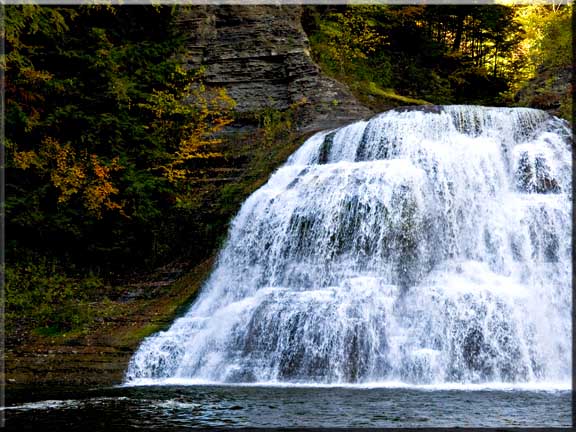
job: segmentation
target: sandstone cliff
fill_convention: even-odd
[[[205,81],[208,86],[223,86],[236,101],[238,112],[255,112],[266,107],[283,110],[306,97],[307,101],[300,117],[299,127],[302,132],[324,129],[340,125],[370,115],[371,111],[359,103],[344,85],[323,75],[310,57],[308,41],[301,24],[302,7],[293,5],[287,6],[259,5],[255,6],[237,6],[194,6],[182,8],[179,24],[187,37],[187,62],[190,67],[206,66]]]

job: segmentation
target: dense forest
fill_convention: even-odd
[[[184,38],[175,22],[180,7],[122,7],[100,6],[54,7],[26,5],[5,7],[6,181],[6,315],[8,324],[25,318],[31,326],[58,332],[81,326],[86,318],[81,305],[105,300],[108,288],[125,275],[149,270],[185,257],[192,265],[214,252],[225,230],[227,221],[243,197],[235,196],[226,212],[204,209],[202,176],[207,167],[230,165],[230,137],[221,133],[240,117],[234,113],[234,101],[225,90],[204,86],[202,69],[183,68]],[[572,118],[571,94],[551,96],[555,89],[539,88],[538,94],[523,92],[540,73],[551,76],[572,67],[571,5],[503,5],[491,6],[306,6],[302,24],[310,39],[312,55],[324,73],[346,83],[361,101],[376,111],[398,105],[429,104],[538,105],[534,100],[557,98],[556,107],[564,118]],[[265,147],[272,131],[295,126],[280,113],[270,110],[259,116],[261,133],[252,138]],[[223,205],[236,189],[219,190]]]
[[[348,83],[362,101],[376,109],[391,103],[478,104],[499,106],[526,105],[529,101],[518,99],[517,94],[537,72],[538,68],[561,70],[572,68],[571,25],[572,5],[563,6],[538,4],[512,7],[501,4],[492,6],[474,5],[423,6],[357,6],[353,7],[319,6],[307,8],[303,23],[310,36],[315,59],[327,74]],[[562,116],[571,118],[571,98],[568,91],[564,99],[558,103]]]
[[[6,137],[7,170],[6,174],[7,266],[6,295],[9,313],[34,308],[40,321],[72,326],[76,309],[63,308],[60,319],[53,309],[83,300],[113,274],[134,268],[143,269],[174,258],[174,251],[186,245],[177,239],[186,236],[179,229],[192,223],[190,182],[206,159],[217,157],[215,133],[231,121],[230,112],[235,103],[222,91],[208,91],[203,87],[200,70],[183,70],[179,60],[183,45],[181,36],[173,31],[174,8],[84,6],[65,8],[25,6],[7,8]]]

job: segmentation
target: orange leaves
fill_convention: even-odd
[[[83,206],[89,213],[97,218],[101,218],[105,210],[119,210],[122,214],[122,205],[114,200],[114,196],[118,194],[118,189],[113,182],[113,173],[120,171],[122,168],[117,157],[106,163],[103,159],[94,154],[87,155],[77,152],[69,143],[63,144],[51,137],[46,137],[38,150],[19,151],[15,148],[13,152],[13,167],[24,170],[35,169],[40,175],[48,178],[50,182],[59,192],[58,203],[66,203],[75,197],[81,198]]]
[[[179,67],[176,72],[184,82],[181,87],[174,85],[163,91],[155,90],[149,101],[141,106],[151,111],[154,115],[155,119],[148,129],[154,134],[162,135],[174,131],[174,125],[179,124],[178,132],[173,147],[165,149],[162,160],[158,168],[162,176],[175,186],[184,187],[191,173],[188,163],[193,160],[222,156],[220,152],[213,150],[222,141],[216,136],[226,126],[232,122],[231,111],[235,105],[235,101],[229,96],[224,89],[206,89],[200,78],[202,69],[193,76]]]
[[[108,165],[104,165],[96,155],[90,154],[90,165],[93,175],[84,188],[83,197],[84,195],[84,204],[87,209],[98,218],[101,218],[103,209],[112,210],[118,210],[122,213],[122,206],[120,203],[113,201],[113,196],[118,194],[119,191],[112,182],[111,174],[122,169],[116,156]]]

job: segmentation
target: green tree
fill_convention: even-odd
[[[407,5],[403,6],[381,5],[377,6],[349,6],[345,8],[312,9],[306,21],[316,59],[326,71],[358,88],[358,84],[367,81],[365,87],[377,89],[373,94],[389,95],[392,89],[413,99],[395,97],[396,102],[404,100],[414,104],[414,98],[423,99],[436,103],[471,103],[497,105],[505,103],[502,93],[508,90],[520,65],[519,59],[514,55],[523,36],[521,24],[516,21],[514,8],[504,5]],[[360,31],[368,36],[367,47],[365,40],[356,36]]]

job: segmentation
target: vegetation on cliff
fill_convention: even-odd
[[[531,94],[521,98],[515,95],[532,79],[546,70],[552,76],[572,65],[571,22],[572,5],[537,4],[516,6],[513,0],[496,5],[431,6],[421,5],[400,6],[390,5],[332,6],[311,6],[306,9],[304,24],[309,35],[314,57],[326,73],[348,84],[360,99],[377,110],[398,105],[432,103],[437,104],[532,105]],[[559,114],[571,119],[571,88],[563,88],[559,90],[564,96]],[[553,97],[550,90],[539,89],[540,98]]]
[[[155,266],[175,257],[187,245],[184,240],[194,211],[189,205],[194,192],[192,182],[209,159],[222,158],[216,133],[229,123],[234,102],[224,91],[207,91],[202,84],[201,70],[184,70],[179,59],[184,43],[172,24],[177,8],[159,7],[120,8],[99,6],[63,7],[43,7],[28,5],[6,7],[6,171],[7,271],[6,292],[8,317],[31,313],[40,323],[69,327],[76,323],[78,315],[66,307],[90,296],[99,280],[116,272]]]
[[[8,237],[6,244],[6,316],[9,333],[18,323],[52,334],[81,328],[109,309],[105,301],[122,299],[133,274],[146,273],[168,263],[183,261],[189,267],[210,258],[225,233],[227,223],[244,198],[294,149],[293,120],[297,105],[282,113],[269,108],[249,115],[250,119],[241,119],[233,110],[235,103],[223,89],[208,88],[202,83],[203,69],[185,70],[182,66],[186,40],[176,24],[179,7],[110,7],[102,6],[52,7],[28,5],[6,7],[6,216]],[[255,124],[251,132],[222,133],[234,119]],[[272,141],[283,142],[284,146],[273,146]]]

